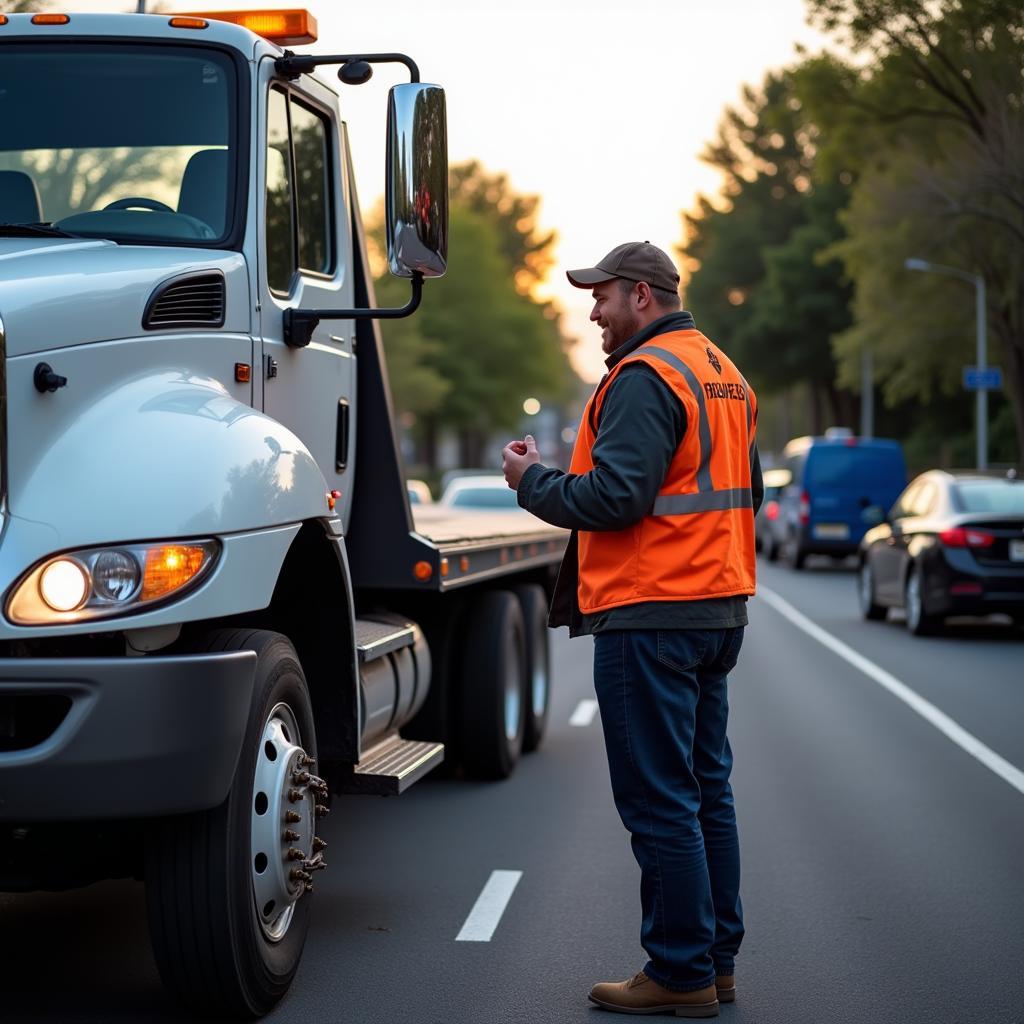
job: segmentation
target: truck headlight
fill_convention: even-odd
[[[113,616],[142,610],[166,599],[183,594],[208,574],[216,558],[218,546],[212,539],[179,543],[147,543],[69,552],[40,562],[22,578],[13,590],[7,605],[7,618],[20,625],[63,624]]]

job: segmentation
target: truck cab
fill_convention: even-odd
[[[0,889],[64,888],[107,877],[144,878],[156,961],[167,987],[192,1008],[228,1017],[264,1014],[284,995],[298,966],[326,844],[317,831],[334,795],[399,793],[446,759],[470,776],[502,778],[543,736],[550,694],[545,602],[565,533],[517,515],[474,516],[429,508],[414,522],[396,439],[379,318],[414,312],[426,278],[444,273],[447,238],[447,172],[443,90],[420,82],[413,61],[393,54],[314,57],[288,49],[315,41],[314,22],[303,12],[236,12],[226,15],[0,15],[0,762]],[[376,308],[338,85],[322,71],[341,66],[343,82],[363,82],[375,61],[399,57],[415,81],[393,88],[389,104],[387,248],[392,271],[410,279],[411,302],[399,311]]]

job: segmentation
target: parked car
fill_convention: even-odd
[[[859,593],[861,611],[865,619],[883,619],[889,607],[905,608],[907,628],[917,636],[937,631],[946,617],[957,615],[986,615],[995,611],[1011,615],[1018,624],[1024,623],[1024,482],[1013,478],[999,478],[976,473],[927,472],[913,480],[880,523],[866,534],[860,546]]]
[[[483,474],[479,475],[456,477],[447,484],[439,500],[439,505],[465,508],[508,509],[519,509],[516,492],[510,488],[501,474]]]
[[[845,432],[831,431],[823,437],[801,437],[788,442],[783,453],[785,467],[793,478],[780,497],[784,556],[790,566],[801,570],[809,554],[825,554],[839,559],[856,553],[869,524],[863,512],[873,506],[888,509],[906,485],[906,472],[902,450],[898,442],[885,439],[862,439]]]
[[[756,549],[764,554],[767,560],[771,562],[776,561],[785,539],[784,521],[782,517],[780,499],[784,490],[791,482],[792,476],[790,470],[783,468],[765,470],[763,474],[764,494],[762,503],[755,518],[755,539]]]

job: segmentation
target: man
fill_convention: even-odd
[[[573,530],[555,588],[549,625],[569,625],[571,635],[594,634],[594,684],[599,700],[614,798],[641,870],[642,944],[651,959],[629,982],[596,984],[589,999],[607,1009],[630,1013],[671,1013],[686,1017],[716,1016],[720,1002],[735,999],[734,960],[743,936],[736,820],[729,779],[732,757],[727,737],[727,675],[736,662],[746,621],[746,600],[755,587],[754,514],[763,494],[755,436],[756,398],[728,356],[697,331],[691,314],[680,309],[677,272],[666,253],[646,242],[619,245],[593,268],[568,272],[573,286],[592,289],[595,302],[590,318],[600,326],[608,370],[584,411],[569,472],[543,467],[532,436],[503,450],[503,471],[521,506],[548,522]]]

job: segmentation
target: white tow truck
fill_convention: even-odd
[[[315,40],[313,20],[303,10],[200,15],[0,15],[0,890],[63,889],[117,876],[144,879],[156,959],[165,984],[188,1006],[214,1016],[259,1016],[285,994],[300,961],[325,844],[315,833],[333,794],[397,794],[445,759],[471,777],[504,778],[544,734],[550,693],[545,601],[566,535],[524,516],[418,506],[414,522],[398,450],[377,318],[413,313],[426,278],[444,273],[447,247],[447,163],[443,90],[421,82],[414,62],[400,54],[299,55],[287,48]],[[357,86],[383,61],[405,64],[413,81],[390,90],[386,170],[387,244],[391,272],[410,279],[411,301],[399,310],[376,309],[339,96],[324,71]]]

